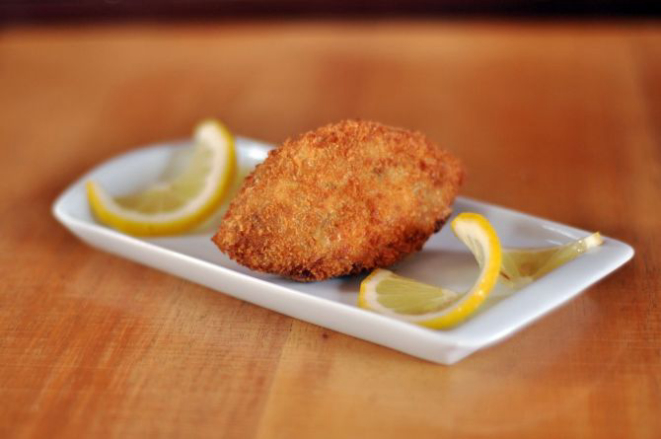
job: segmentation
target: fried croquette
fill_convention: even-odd
[[[280,275],[299,281],[317,281],[392,265],[410,253],[420,250],[429,237],[440,229],[451,213],[451,207],[463,178],[463,170],[459,160],[420,133],[366,121],[348,120],[322,127],[288,140],[270,152],[266,160],[247,177],[240,191],[231,203],[213,240],[220,250],[239,263],[253,270]]]

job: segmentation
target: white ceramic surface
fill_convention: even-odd
[[[576,296],[583,290],[618,268],[633,256],[633,249],[625,243],[605,237],[604,244],[516,292],[500,286],[476,315],[453,330],[435,331],[359,309],[356,305],[358,288],[363,275],[305,284],[251,271],[233,262],[220,252],[210,240],[213,233],[212,226],[183,236],[143,239],[129,236],[97,223],[90,213],[83,184],[89,177],[97,180],[114,195],[130,192],[157,178],[176,149],[189,144],[186,140],[139,149],[103,163],[71,185],[53,204],[53,213],[59,221],[82,240],[95,247],[209,287],[213,289],[281,313],[438,363],[451,364],[480,349],[502,340]],[[477,266],[469,252],[453,235],[448,226],[428,241],[423,250],[391,268],[399,274],[461,291],[469,288],[477,273]],[[585,231],[469,199],[460,196],[454,205],[455,214],[465,211],[482,213],[491,221],[505,247],[559,245],[587,235]],[[245,170],[262,161],[270,149],[269,145],[238,137],[239,165]]]

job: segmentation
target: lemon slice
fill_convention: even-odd
[[[464,294],[459,294],[450,290],[420,283],[397,275],[387,270],[377,269],[361,283],[358,303],[360,307],[403,320],[431,328],[440,329],[451,327],[461,322],[477,310],[495,286],[498,279],[501,265],[501,247],[497,234],[489,222],[482,215],[471,213],[462,213],[456,217],[451,226],[456,236],[470,249],[480,268],[479,276],[470,290]]]
[[[525,249],[503,249],[501,272],[501,279],[511,286],[520,287],[547,274],[551,271],[568,262],[590,249],[603,244],[603,239],[599,233],[595,233],[587,237],[563,245],[543,248]]]
[[[233,136],[219,121],[209,120],[201,123],[196,127],[194,135],[194,145],[189,152],[190,156],[185,166],[177,171],[174,158],[169,171],[162,179],[140,192],[120,197],[112,197],[96,182],[88,181],[86,187],[88,198],[92,211],[100,221],[124,232],[135,235],[164,235],[185,232],[200,224],[218,208],[224,197],[235,173],[236,167],[236,156]]]

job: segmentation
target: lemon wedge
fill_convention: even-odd
[[[451,224],[453,232],[472,252],[480,268],[480,273],[474,284],[466,294],[460,294],[450,290],[424,284],[395,274],[388,270],[377,269],[361,282],[358,304],[360,307],[403,320],[436,329],[448,328],[456,325],[475,312],[488,296],[498,281],[501,264],[501,247],[497,234],[486,218],[476,213],[462,213],[455,218]]]
[[[194,135],[194,144],[190,151],[187,163],[180,169],[167,173],[158,181],[138,193],[113,198],[95,181],[87,181],[86,186],[89,203],[94,214],[102,222],[117,229],[130,234],[148,236],[175,234],[190,230],[208,218],[221,204],[236,172],[236,155],[233,136],[227,128],[218,121],[210,120],[201,123],[196,127]]]
[[[516,288],[520,287],[547,274],[551,271],[568,262],[590,249],[603,244],[603,239],[599,233],[595,233],[584,238],[563,245],[543,248],[521,249],[503,249],[501,272],[501,279],[507,284]]]

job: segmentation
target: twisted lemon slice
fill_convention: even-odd
[[[219,121],[210,120],[201,123],[196,127],[190,159],[184,169],[153,184],[143,191],[130,195],[112,198],[97,182],[88,181],[86,185],[89,203],[94,214],[102,222],[124,232],[135,235],[163,235],[181,233],[189,230],[201,223],[211,215],[221,204],[236,171],[236,156],[233,136]]]
[[[480,215],[471,213],[462,213],[452,223],[452,229],[459,239],[468,246],[475,257],[480,268],[480,273],[473,287],[466,294],[460,294],[454,291],[421,283],[395,274],[387,270],[379,269],[370,274],[361,284],[358,302],[360,307],[424,326],[438,329],[449,328],[461,322],[476,311],[490,293],[499,278],[512,287],[516,289],[546,274],[590,249],[602,244],[603,240],[599,232],[561,246],[527,249],[502,249],[495,231],[486,219]]]
[[[474,313],[487,297],[498,280],[501,264],[501,247],[497,234],[489,222],[482,215],[471,213],[462,213],[456,217],[451,224],[452,229],[457,237],[471,250],[480,268],[480,274],[472,287],[467,293],[462,295],[447,289],[427,285],[397,275],[387,270],[377,269],[361,283],[358,303],[360,307],[424,326],[437,329],[452,327]]]

